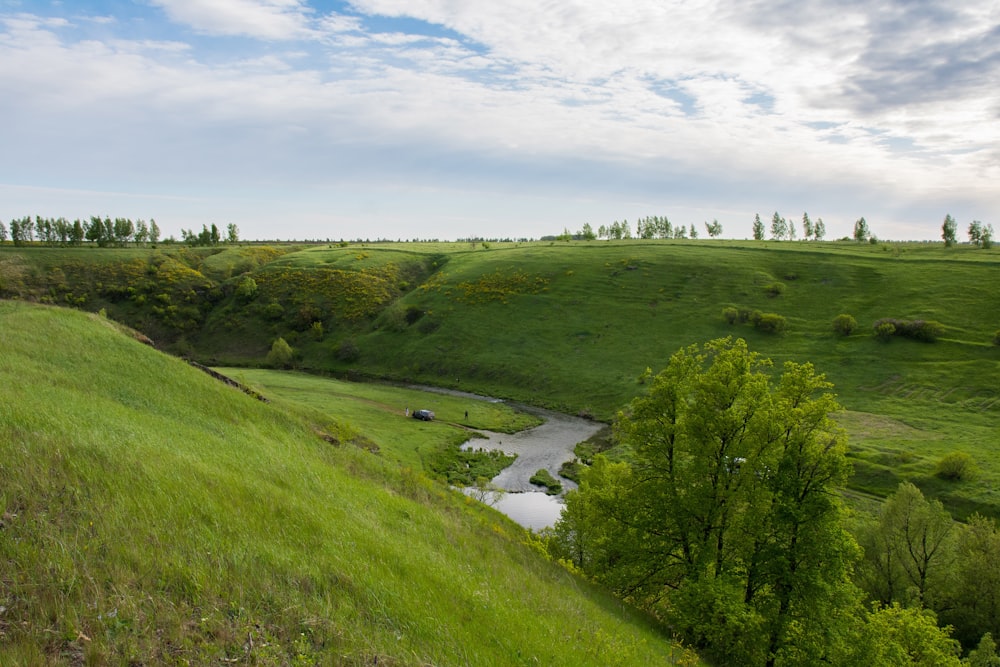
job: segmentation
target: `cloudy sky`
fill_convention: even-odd
[[[75,218],[95,214],[157,220],[166,235],[207,224],[236,224],[247,239],[537,237],[649,215],[667,215],[674,223],[698,225],[718,218],[726,237],[750,237],[753,215],[824,218],[830,239],[848,234],[861,215],[880,239],[939,239],[944,214],[953,214],[962,233],[973,218],[1000,227],[1000,6],[995,0],[447,0],[0,0],[0,220],[29,215]]]

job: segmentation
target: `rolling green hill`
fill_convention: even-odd
[[[946,249],[940,244],[891,244],[634,240],[630,241],[502,244],[432,243],[136,250],[0,248],[0,296],[45,300],[99,310],[148,334],[166,349],[214,365],[261,365],[277,337],[286,340],[295,351],[294,365],[306,370],[435,384],[524,401],[607,420],[642,388],[636,380],[647,367],[658,371],[679,347],[727,335],[746,337],[752,349],[776,361],[810,361],[831,379],[847,412],[839,419],[851,433],[854,489],[884,496],[907,478],[962,517],[976,510],[1000,517],[1000,465],[994,464],[1000,403],[1000,348],[992,343],[1000,324],[1000,252],[963,246]],[[937,342],[928,343],[897,337],[885,342],[873,338],[873,322],[885,318],[937,321],[944,328]],[[966,451],[980,468],[977,478],[951,483],[934,476],[940,458],[952,450]],[[722,317],[725,311],[775,313],[788,325],[782,333],[769,333]],[[846,338],[833,332],[832,320],[842,313],[855,317],[859,328]],[[134,271],[123,284],[110,269],[116,255]]]
[[[328,415],[261,402],[129,337],[119,326],[101,316],[4,300],[0,310],[0,665],[88,664],[425,665],[628,665],[693,660],[672,646],[653,625],[539,555],[519,528],[465,497],[349,442],[351,430]]]

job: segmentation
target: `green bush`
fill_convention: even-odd
[[[249,276],[245,276],[238,285],[235,291],[235,296],[242,301],[247,302],[252,301],[256,296],[258,292],[258,286],[255,280]]]
[[[765,289],[766,294],[771,297],[775,297],[779,296],[784,293],[785,289],[785,284],[780,282],[775,282],[766,286]]]
[[[994,335],[993,341],[993,345],[1000,346],[1000,330],[997,330]]]
[[[857,327],[857,322],[855,318],[848,314],[841,314],[833,319],[833,328],[835,332],[843,336],[849,336]]]
[[[879,340],[884,341],[888,341],[892,336],[896,334],[896,326],[891,321],[880,320],[875,322],[873,326],[874,332],[874,336]]]
[[[893,318],[881,318],[874,323],[875,337],[885,340],[894,335],[924,342],[936,342],[944,332],[944,326],[938,322],[929,320],[904,320]]]
[[[787,326],[786,318],[780,315],[773,313],[756,313],[756,317],[754,323],[755,328],[766,333],[780,333],[786,330]]]
[[[290,368],[294,357],[294,351],[284,338],[279,337],[272,345],[271,349],[266,358],[266,363],[270,366],[276,368]]]
[[[739,317],[739,312],[737,308],[733,307],[725,307],[722,312],[723,317],[730,325],[735,324]]]
[[[335,351],[334,355],[339,360],[346,363],[352,363],[357,361],[360,357],[360,350],[355,341],[351,339],[348,339],[341,342]]]
[[[936,475],[940,478],[951,481],[959,481],[972,479],[975,475],[977,470],[974,462],[972,458],[968,453],[961,451],[954,451],[946,455],[938,462],[936,470]]]

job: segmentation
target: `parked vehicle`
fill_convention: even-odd
[[[426,409],[422,409],[416,410],[411,414],[413,418],[425,421],[431,421],[435,418],[435,414],[431,411]]]

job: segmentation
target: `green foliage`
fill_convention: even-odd
[[[977,468],[972,458],[968,453],[961,451],[952,451],[940,459],[936,467],[935,474],[941,478],[950,481],[966,481],[974,478],[977,473]]]
[[[833,330],[838,334],[842,336],[849,336],[857,327],[857,322],[855,318],[848,314],[841,314],[833,319]]]
[[[611,464],[600,456],[584,475],[579,493],[567,495],[567,525],[556,530],[555,554],[572,554],[577,566],[632,599],[665,615],[684,640],[728,664],[761,665],[791,651],[808,663],[829,659],[835,649],[830,638],[849,629],[830,624],[830,613],[839,609],[841,593],[850,597],[849,566],[857,547],[841,526],[834,490],[846,480],[848,471],[843,436],[828,416],[838,408],[826,381],[809,366],[786,362],[781,377],[773,384],[766,370],[771,362],[748,350],[745,341],[726,338],[683,349],[615,421],[620,440],[631,448],[630,464]]]
[[[722,314],[723,318],[727,323],[731,325],[736,323],[739,317],[739,312],[737,308],[728,306],[723,309]]]
[[[996,346],[1000,346],[1000,330],[998,330],[994,333],[993,340],[993,345]]]
[[[947,214],[942,225],[942,237],[944,241],[945,247],[952,247],[956,242],[957,228],[957,224],[953,217],[949,214]]]
[[[315,341],[321,341],[324,336],[324,330],[323,323],[317,320],[312,322],[309,329],[310,335]]]
[[[248,275],[241,279],[235,291],[235,294],[237,298],[244,302],[250,302],[257,296],[258,288],[256,281],[250,276]]]
[[[562,484],[546,469],[540,469],[533,474],[529,480],[530,483],[545,488],[548,495],[558,495],[562,490]]]
[[[347,363],[353,363],[359,360],[361,355],[360,350],[355,340],[351,339],[345,339],[339,343],[334,353],[336,358],[340,361]]]
[[[904,320],[893,318],[882,318],[873,322],[874,335],[881,340],[886,340],[892,336],[899,336],[922,342],[936,342],[944,332],[944,326],[938,322],[927,320]]]
[[[868,615],[865,630],[858,645],[864,665],[939,667],[961,667],[959,643],[948,636],[947,630],[938,627],[933,612],[917,608],[907,608],[894,604],[873,611]]]
[[[767,333],[783,333],[787,328],[787,322],[785,317],[775,313],[762,313],[756,310],[751,316],[751,321],[754,327],[758,330]]]
[[[266,361],[269,366],[276,368],[291,368],[294,358],[294,351],[284,338],[280,337],[274,341],[268,354]]]
[[[861,584],[873,599],[887,605],[892,603],[915,604],[935,609],[944,608],[947,591],[944,583],[953,561],[954,553],[954,524],[951,517],[937,499],[928,501],[917,487],[911,483],[904,481],[882,507],[876,520],[863,528],[858,538],[864,549],[864,559],[860,573]]]
[[[987,632],[982,637],[976,649],[972,650],[969,654],[967,661],[968,667],[1000,667],[1000,657],[997,653],[997,647],[992,637],[991,633]]]
[[[777,297],[781,295],[785,292],[785,284],[780,282],[775,282],[769,284],[765,286],[765,293],[770,297]]]

